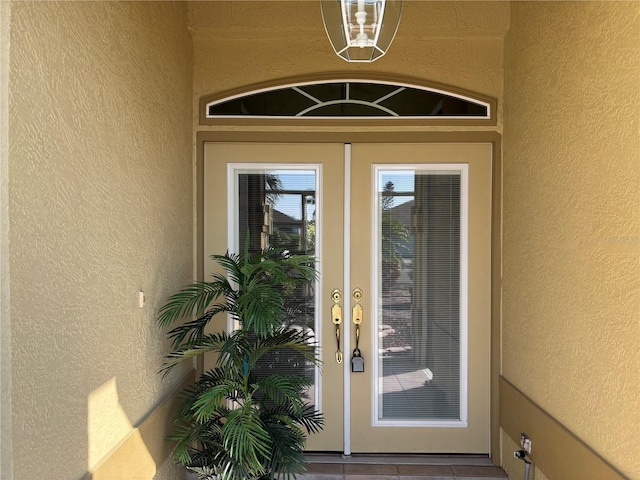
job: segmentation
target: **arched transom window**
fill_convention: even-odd
[[[472,98],[464,95],[433,88],[398,83],[360,80],[336,80],[331,81],[299,83],[261,89],[207,102],[205,106],[205,115],[207,119],[226,118],[311,118],[320,119],[373,118],[390,119],[397,118],[478,119],[492,119],[492,106],[490,102]]]

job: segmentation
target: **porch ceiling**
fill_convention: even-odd
[[[309,36],[325,36],[319,0],[287,1],[235,1],[189,2],[189,22],[192,30],[222,30],[230,37],[249,38],[294,37],[302,35]],[[509,27],[510,2],[439,2],[411,0],[405,0],[401,22],[397,35],[401,37],[504,37]]]

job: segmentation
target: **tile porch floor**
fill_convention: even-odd
[[[298,480],[452,480],[508,480],[507,474],[500,468],[494,465],[488,457],[484,456],[463,455],[445,456],[427,456],[407,455],[392,456],[366,455],[354,455],[348,458],[343,458],[339,455],[307,454],[307,473],[298,476]]]

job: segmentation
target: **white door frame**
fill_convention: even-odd
[[[344,263],[343,267],[344,275],[344,279],[343,283],[345,290],[343,297],[344,299],[344,331],[345,361],[343,362],[344,376],[344,419],[343,423],[344,435],[343,455],[347,456],[351,455],[351,376],[349,356],[348,354],[351,343],[351,253],[351,197],[350,193],[351,177],[351,144],[347,142],[344,146],[344,222],[343,230],[344,240]]]

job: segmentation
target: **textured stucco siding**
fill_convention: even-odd
[[[191,128],[192,48],[188,32],[186,4],[178,2],[14,2],[11,11],[11,30],[9,138],[9,186],[12,347],[13,460],[15,479],[77,479],[100,463],[173,388],[183,372],[164,380],[157,373],[168,346],[154,322],[157,307],[171,290],[192,279],[193,263]],[[138,307],[138,290],[146,292],[146,307]]]
[[[513,2],[511,8],[511,27],[505,46],[503,301],[503,375],[514,385],[627,476],[640,479],[640,451],[638,447],[640,388],[640,128],[640,2]]]
[[[387,54],[372,64],[347,63],[335,54],[324,30],[319,1],[264,1],[260,2],[194,2],[189,6],[194,46],[194,105],[196,109],[200,97],[261,82],[316,73],[337,72],[347,75],[351,72],[371,72],[412,77],[453,86],[496,98],[502,95],[502,41],[508,27],[509,2],[405,2],[398,34]],[[498,103],[498,123],[501,124],[501,103]]]

